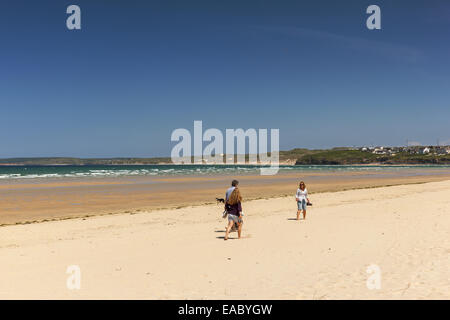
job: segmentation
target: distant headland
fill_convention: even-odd
[[[375,164],[397,165],[408,164],[450,164],[450,146],[421,146],[391,147],[380,146],[376,147],[340,147],[329,149],[316,149],[296,148],[291,150],[279,152],[280,165],[355,165],[360,164],[364,165]],[[0,159],[0,166],[45,166],[68,165],[78,166],[101,165],[168,165],[173,163],[170,157],[137,158],[133,157],[128,158],[124,157],[116,158],[86,158],[64,157],[35,157],[33,158],[8,158]],[[202,164],[218,164],[205,161]],[[239,163],[235,161],[234,164],[242,165],[246,163]],[[229,158],[227,164],[233,162]]]

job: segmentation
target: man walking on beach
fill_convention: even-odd
[[[238,180],[233,180],[231,184],[231,187],[227,189],[225,197],[225,210],[227,210],[227,201],[228,201],[231,194],[235,189],[238,186],[239,182]],[[232,228],[230,231],[232,232],[237,231],[238,227],[236,223],[234,223]]]
[[[239,182],[237,180],[233,180],[230,188],[228,188],[226,192],[225,203],[226,204],[227,200],[228,202],[229,197],[236,187],[238,186]]]
[[[228,236],[231,231],[237,229],[239,239],[241,238],[242,226],[243,222],[242,217],[242,205],[241,207],[242,197],[240,191],[237,187],[239,183],[237,180],[233,180],[232,185],[227,191],[225,197],[225,209],[227,213],[228,219],[228,225],[226,228],[226,232],[224,240],[228,240]]]

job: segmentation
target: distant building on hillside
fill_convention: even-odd
[[[426,155],[428,154],[441,155],[445,155],[450,154],[450,146],[417,146],[395,147],[378,146],[376,147],[362,147],[356,148],[363,152],[370,152],[374,154],[384,155],[388,155],[393,156],[399,153],[416,154],[422,154]]]
[[[385,148],[381,146],[382,147],[376,147],[373,151],[374,154],[384,154],[387,152],[383,149]]]

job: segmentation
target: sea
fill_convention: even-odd
[[[102,165],[82,166],[56,165],[54,166],[0,166],[0,180],[5,179],[31,179],[54,178],[101,177],[142,176],[202,175],[234,175],[259,174],[261,166],[257,165]],[[413,175],[440,174],[450,174],[450,165],[371,165],[280,165],[279,173],[288,172],[296,172],[300,173],[313,172],[323,172],[327,173],[340,172],[364,172],[369,173],[374,172],[396,172],[400,174]]]

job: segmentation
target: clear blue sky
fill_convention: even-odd
[[[279,128],[281,150],[297,147],[318,148],[359,145],[404,145],[407,139],[425,144],[435,144],[437,139],[450,144],[450,2],[445,0],[397,1],[236,1],[230,0],[210,1],[56,0],[9,0],[0,2],[0,157],[39,156],[111,157],[116,156],[168,156],[174,144],[170,142],[171,131],[177,128],[192,128],[194,120],[203,120],[204,128]],[[80,5],[82,12],[82,31],[69,31],[66,27],[66,7],[71,4]],[[369,31],[365,25],[367,7],[370,3],[381,6],[382,30]]]

